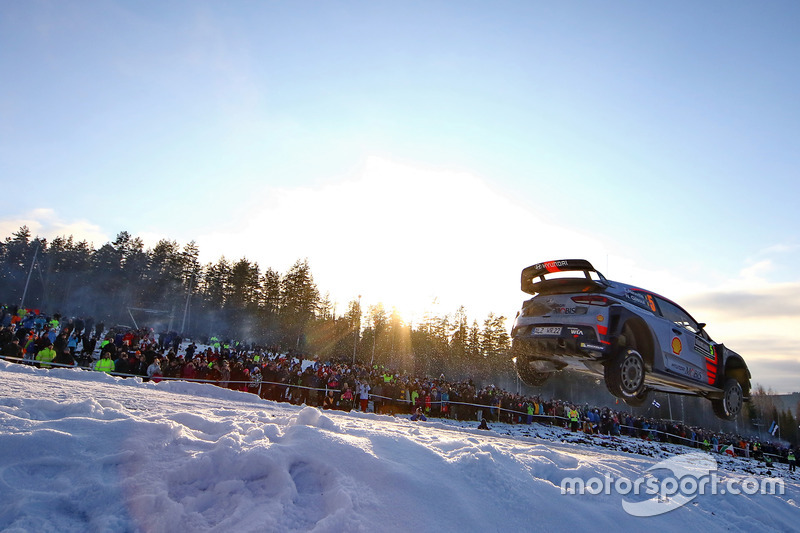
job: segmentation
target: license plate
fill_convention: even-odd
[[[563,327],[535,327],[533,333],[535,335],[560,335]]]

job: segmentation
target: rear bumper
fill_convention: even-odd
[[[515,331],[515,335],[512,340],[512,350],[515,356],[528,360],[546,360],[557,361],[561,359],[565,359],[563,367],[567,365],[569,359],[604,359],[611,350],[611,346],[598,340],[593,328],[582,326],[568,326],[564,325],[560,335],[539,335],[533,334],[537,326],[528,326]]]

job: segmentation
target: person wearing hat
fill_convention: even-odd
[[[252,369],[247,375],[249,379],[249,383],[247,385],[247,390],[252,393],[259,394],[261,386],[262,378],[261,372],[259,366],[255,365]]]
[[[54,363],[65,366],[77,366],[69,348],[64,347],[61,351],[57,353]]]
[[[336,409],[336,401],[333,390],[328,390],[327,395],[324,397],[322,407],[324,409]]]
[[[23,351],[18,339],[15,335],[11,340],[7,342],[3,348],[3,355],[8,358],[21,359],[23,355]]]

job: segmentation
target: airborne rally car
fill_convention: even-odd
[[[602,375],[610,392],[630,405],[637,406],[645,403],[649,390],[708,397],[717,416],[727,420],[735,419],[750,396],[750,373],[742,357],[722,344],[714,342],[704,330],[705,324],[696,321],[678,305],[650,291],[608,280],[587,261],[570,259],[536,264],[524,269],[521,276],[521,290],[534,296],[523,303],[512,330],[512,348],[518,375],[527,385],[542,385],[554,372],[567,368]]]

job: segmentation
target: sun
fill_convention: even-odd
[[[462,305],[470,316],[482,320],[491,312],[512,317],[519,303],[518,281],[520,269],[541,258],[531,258],[529,247],[519,245],[529,235],[519,229],[536,228],[536,247],[548,247],[550,242],[576,241],[531,216],[528,210],[490,186],[488,181],[464,170],[391,160],[385,157],[369,157],[349,175],[314,186],[265,190],[253,195],[266,200],[249,211],[235,233],[220,230],[208,247],[224,249],[227,256],[243,255],[283,272],[299,258],[307,258],[321,293],[329,293],[340,314],[361,293],[364,307],[382,302],[387,310],[396,307],[408,323],[419,323],[427,313],[452,314]],[[555,257],[565,254],[546,253]]]

